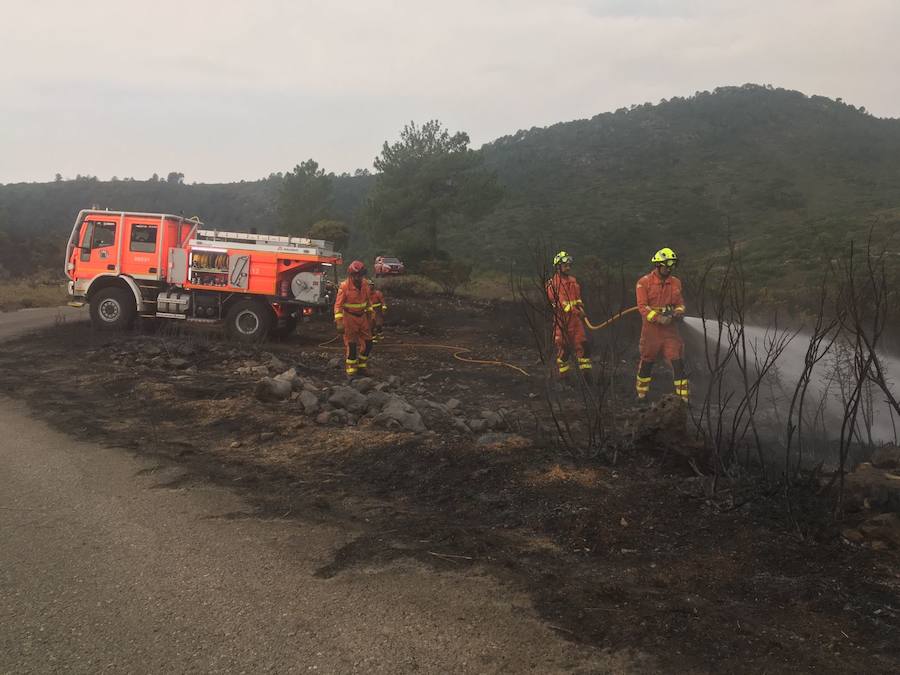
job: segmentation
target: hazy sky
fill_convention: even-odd
[[[517,130],[585,117],[633,104],[753,81],[843,99],[880,116],[900,117],[900,0],[463,0],[354,0],[309,2],[301,0],[0,0],[0,183],[51,180],[55,173],[144,178],[177,170],[191,183],[251,179],[286,170],[310,156],[335,173],[369,166],[386,139],[394,139],[405,122],[438,118],[453,130],[467,130],[476,146]]]

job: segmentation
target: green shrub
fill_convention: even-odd
[[[421,263],[420,268],[423,275],[437,283],[447,295],[454,295],[457,289],[470,281],[472,273],[472,265],[458,260],[428,260]]]

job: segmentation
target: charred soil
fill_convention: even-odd
[[[574,642],[646,655],[660,670],[886,672],[900,669],[900,576],[894,551],[876,552],[844,541],[813,493],[807,496],[803,538],[788,519],[781,498],[762,489],[725,507],[697,488],[698,478],[664,453],[635,449],[618,452],[617,463],[565,453],[548,434],[542,394],[544,370],[513,306],[412,298],[392,298],[388,338],[375,348],[371,387],[414,404],[429,430],[417,433],[379,423],[363,411],[337,413],[328,396],[343,379],[330,323],[303,323],[298,336],[256,348],[234,345],[209,332],[163,328],[150,333],[103,335],[81,325],[63,325],[31,338],[5,344],[0,360],[0,393],[26,400],[36,415],[75,436],[101,441],[187,468],[186,481],[215,481],[241,490],[258,505],[258,516],[349,523],[364,534],[339,550],[317,574],[331,577],[351,568],[413,558],[436,568],[490,575],[530,595],[543,620]],[[261,401],[255,393],[260,377],[277,375],[292,366],[296,373],[295,392],[283,401]],[[505,366],[471,364],[453,358],[454,346],[470,350],[464,357],[512,362],[530,373],[529,377]],[[315,395],[317,413],[305,409],[297,390]]]

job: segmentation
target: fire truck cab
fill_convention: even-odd
[[[78,215],[67,245],[65,267],[71,304],[78,306],[89,303],[92,325],[103,330],[129,328],[137,316],[193,322],[223,323],[228,334],[241,341],[260,341],[273,332],[291,332],[303,316],[329,311],[334,299],[336,268],[343,261],[330,242],[305,238],[205,230],[201,221],[168,214],[82,210]]]

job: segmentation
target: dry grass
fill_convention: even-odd
[[[0,311],[9,311],[24,308],[36,307],[57,306],[65,304],[68,299],[64,283],[56,281],[51,282],[44,279],[17,279],[19,280],[0,281]]]

